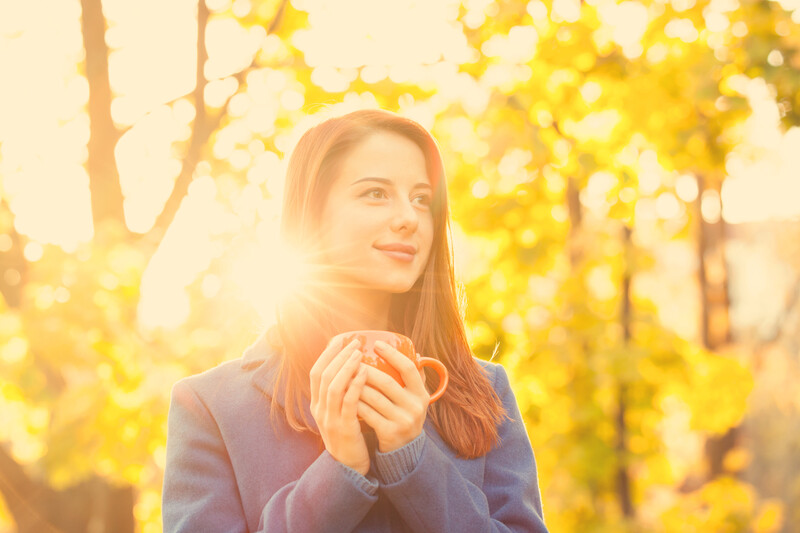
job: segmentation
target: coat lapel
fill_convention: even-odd
[[[284,402],[283,383],[277,383],[277,375],[280,352],[269,343],[265,334],[260,336],[256,342],[246,349],[242,357],[241,366],[243,370],[252,372],[251,384],[269,398],[274,398],[279,406],[285,411],[286,407]],[[315,421],[311,415],[309,402],[305,401],[302,407],[313,431],[317,432],[318,428]]]

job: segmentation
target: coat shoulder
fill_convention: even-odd
[[[495,390],[502,389],[507,383],[506,373],[504,368],[501,364],[481,359],[474,357],[474,360],[479,364],[486,374],[487,377]]]
[[[245,378],[245,373],[242,368],[241,361],[238,359],[223,362],[214,367],[199,373],[185,377],[176,382],[175,386],[187,386],[199,394],[203,396],[207,393],[217,392]]]
[[[241,360],[230,360],[222,363],[201,373],[186,377],[176,382],[172,390],[173,400],[182,395],[189,393],[193,394],[199,402],[205,405],[206,409],[216,418],[225,413],[241,411],[256,404],[264,404],[264,397],[251,385],[253,370],[243,367]]]

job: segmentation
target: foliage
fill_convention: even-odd
[[[194,254],[193,243],[165,239],[142,238],[111,221],[95,224],[93,239],[70,251],[46,244],[39,259],[26,261],[19,306],[0,302],[0,413],[7,422],[0,430],[0,442],[34,475],[61,489],[94,474],[139,488],[135,515],[144,532],[160,530],[160,480],[163,467],[168,393],[174,380],[238,356],[259,331],[259,318],[239,292],[232,264],[275,223],[281,188],[279,159],[305,115],[342,101],[347,106],[377,105],[415,116],[432,128],[446,161],[459,275],[470,301],[465,310],[473,351],[482,358],[497,356],[509,369],[537,458],[547,522],[552,531],[778,531],[782,526],[782,502],[761,498],[755,488],[738,478],[705,479],[699,442],[741,423],[754,378],[747,357],[711,351],[663,326],[657,307],[635,284],[656,265],[655,248],[668,241],[693,246],[696,212],[675,188],[678,175],[694,174],[718,183],[725,177],[726,154],[742,143],[741,126],[750,113],[742,88],[748,78],[763,77],[773,89],[786,127],[800,123],[800,29],[777,2],[591,2],[458,2],[457,25],[471,54],[451,62],[439,56],[420,77],[369,74],[363,65],[324,69],[311,63],[297,36],[312,26],[313,7],[300,2],[285,5],[280,22],[241,75],[224,77],[230,95],[194,169],[195,181],[182,210],[210,196],[226,223],[209,232],[218,253],[204,259],[186,284],[190,313],[174,328],[148,329],[140,323],[142,284],[161,250],[170,245]],[[238,1],[212,12],[212,20],[229,20],[244,28],[270,27],[282,3],[264,0],[243,11]],[[673,217],[653,216],[653,204],[664,193],[676,201]],[[617,478],[622,473],[630,479],[633,513],[626,515]],[[626,33],[622,15],[645,21],[640,33]],[[171,142],[170,151],[187,154],[193,139]],[[737,448],[727,459],[736,471],[745,459]],[[193,101],[187,95],[169,104],[175,113]],[[322,82],[323,74],[340,81],[338,91]],[[5,213],[4,232],[12,236],[11,211]]]

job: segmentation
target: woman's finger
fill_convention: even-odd
[[[310,374],[311,404],[314,405],[321,400],[320,393],[327,394],[327,390],[328,384],[341,366],[358,346],[358,341],[355,340],[340,349],[337,343],[329,344],[312,367]]]
[[[357,416],[357,406],[358,402],[366,383],[367,375],[366,369],[364,365],[360,365],[358,370],[343,398],[341,415],[344,420],[351,419]]]
[[[384,372],[368,365],[367,385],[377,390],[387,398],[394,404],[399,405],[406,405],[408,402],[408,396],[410,392],[404,389],[395,379]]]
[[[343,363],[336,374],[327,386],[327,396],[326,398],[327,408],[332,416],[340,416],[344,396],[356,372],[358,371],[361,359],[363,355],[360,350],[354,350],[350,355]],[[334,362],[329,367],[334,366]]]
[[[338,342],[334,343],[329,341],[329,343],[317,359],[311,369],[309,374],[310,380],[310,385],[313,402],[318,391],[322,371],[325,369],[330,362],[344,347]]]
[[[342,367],[348,360],[356,350],[358,346],[357,340],[347,345],[331,359],[329,363],[322,369],[319,380],[319,387],[320,392],[327,390],[330,383],[338,373]]]
[[[384,417],[367,403],[362,400],[358,400],[357,405],[357,415],[379,435],[391,422]]]
[[[389,363],[393,367],[397,370],[403,380],[407,389],[416,395],[420,395],[427,392],[420,376],[417,366],[405,355],[383,341],[376,341],[374,345],[377,353]]]
[[[366,403],[385,418],[392,420],[398,417],[400,409],[388,398],[384,394],[367,384],[364,386],[360,396],[360,400]]]
[[[426,391],[416,394],[400,385],[388,374],[369,366],[367,382],[361,396],[358,413],[375,431],[380,449],[383,453],[396,449],[408,443],[419,435],[425,421],[429,400]]]

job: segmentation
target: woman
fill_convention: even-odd
[[[240,359],[178,382],[172,391],[163,495],[163,516],[165,532],[270,531],[395,532],[545,531],[533,453],[504,368],[472,357],[459,311],[448,238],[448,208],[441,157],[432,136],[417,123],[385,111],[365,110],[330,119],[304,133],[288,163],[281,231],[285,241],[303,253],[313,270],[305,287],[280,304],[277,323]],[[418,352],[441,359],[451,376],[444,396],[429,407],[425,381],[436,379],[418,372],[411,362],[387,346],[381,355],[402,373],[406,387],[362,362],[356,346],[328,342],[337,333],[361,329],[391,330],[411,337]]]

